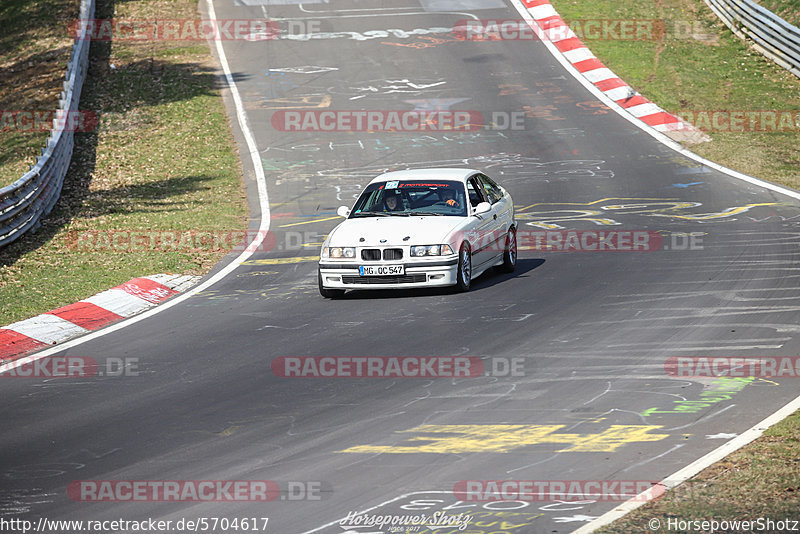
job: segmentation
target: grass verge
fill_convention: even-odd
[[[736,37],[719,21],[702,0],[663,0],[656,2],[642,2],[634,0],[620,0],[613,2],[592,2],[585,0],[553,0],[553,5],[566,21],[606,19],[663,20],[667,29],[665,38],[646,40],[586,39],[585,43],[607,66],[640,93],[671,113],[698,118],[697,112],[751,112],[800,111],[800,80],[784,69],[776,65]],[[706,158],[736,170],[791,187],[800,189],[800,123],[782,126],[783,131],[724,131],[718,128],[707,132],[712,138],[712,142],[690,145],[691,150]]]
[[[598,530],[599,534],[626,534],[648,532],[785,532],[792,528],[778,523],[784,520],[800,521],[800,412],[796,412],[767,430],[762,437],[702,471],[698,475],[673,489],[660,498],[644,505],[608,526]],[[682,522],[699,520],[734,521],[754,521],[763,518],[761,525],[733,528],[698,528]],[[657,520],[660,528],[651,528],[652,520]],[[771,526],[766,519],[773,520],[772,528],[759,528]]]
[[[192,239],[193,232],[229,233],[244,229],[247,210],[239,163],[220,93],[214,63],[206,42],[97,42],[92,43],[90,74],[82,94],[81,107],[99,114],[100,124],[96,131],[76,134],[76,147],[62,195],[55,209],[37,231],[0,250],[0,326],[82,299],[134,277],[162,272],[188,274],[206,273],[234,243],[222,240],[211,247]],[[155,14],[162,19],[197,18],[195,0],[143,0],[135,3],[98,0],[96,18],[153,19]],[[176,239],[174,244],[126,246],[126,234],[162,232]],[[108,246],[113,236],[122,236],[121,246]]]
[[[597,19],[637,19],[665,21],[667,34],[663,39],[647,41],[585,40],[587,45],[608,67],[642,94],[668,111],[679,114],[700,110],[719,111],[800,110],[800,80],[768,60],[730,33],[701,0],[685,0],[594,2],[586,0],[550,0],[566,22]],[[769,518],[777,523],[759,532],[784,532],[777,521],[787,519],[800,520],[800,413],[796,413],[764,432],[762,437],[700,473],[695,477],[599,531],[603,533],[678,532],[711,532],[678,521],[711,520],[724,521]],[[800,187],[800,152],[800,124],[783,132],[741,132],[709,131],[713,141],[689,146],[694,152],[733,169],[796,188]],[[767,0],[763,5],[779,13],[798,4],[797,0]],[[735,532],[756,531],[756,527],[715,531]],[[658,520],[660,528],[652,528],[651,520]]]
[[[0,38],[0,108],[3,112],[34,111],[55,111],[57,107],[72,42],[68,33],[69,21],[77,19],[81,0],[4,0],[0,6],[0,25],[3,29]],[[18,127],[16,122],[5,113],[0,128],[0,187],[10,184],[22,176],[36,160],[45,144],[49,133],[45,131],[33,131]]]

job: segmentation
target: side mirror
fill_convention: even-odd
[[[476,207],[474,211],[473,215],[479,215],[491,211],[491,205],[487,202],[480,202]]]
[[[346,206],[340,206],[337,210],[337,214],[342,217],[346,218],[348,217],[350,213],[350,209]]]

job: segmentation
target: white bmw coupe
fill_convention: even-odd
[[[472,280],[492,266],[499,266],[504,272],[514,271],[517,259],[516,225],[512,199],[504,189],[479,170],[452,168],[435,168],[398,171],[382,174],[371,181],[361,194],[352,209],[341,205],[337,214],[347,218],[329,233],[322,246],[318,271],[319,291],[324,298],[336,298],[349,289],[411,288],[455,285],[459,291],[468,291]]]

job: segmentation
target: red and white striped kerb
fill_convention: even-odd
[[[665,132],[679,130],[696,131],[694,127],[662,109],[652,102],[642,96],[605,66],[570,29],[548,0],[522,0],[529,13],[541,28],[545,40],[550,40],[569,62],[588,80],[629,113],[658,131]]]
[[[136,314],[160,303],[184,290],[195,283],[200,277],[176,275],[161,274],[129,280],[120,285],[73,304],[56,309],[26,320],[13,323],[0,329],[0,364],[20,357],[29,352],[62,342],[73,337],[98,329],[110,323]]]

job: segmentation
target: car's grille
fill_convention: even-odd
[[[426,282],[426,273],[419,273],[421,274],[416,274],[397,276],[342,276],[342,282],[345,284],[389,284]]]
[[[403,258],[403,253],[402,249],[396,248],[389,249],[385,249],[383,252],[383,260],[399,260]]]
[[[403,250],[399,248],[395,248],[383,249],[385,250],[368,248],[369,249],[362,249],[361,254],[361,259],[367,261],[390,260],[390,261],[397,260],[401,260],[403,257]]]
[[[381,260],[381,253],[380,249],[363,249],[361,252],[361,256],[363,260],[370,261]]]

